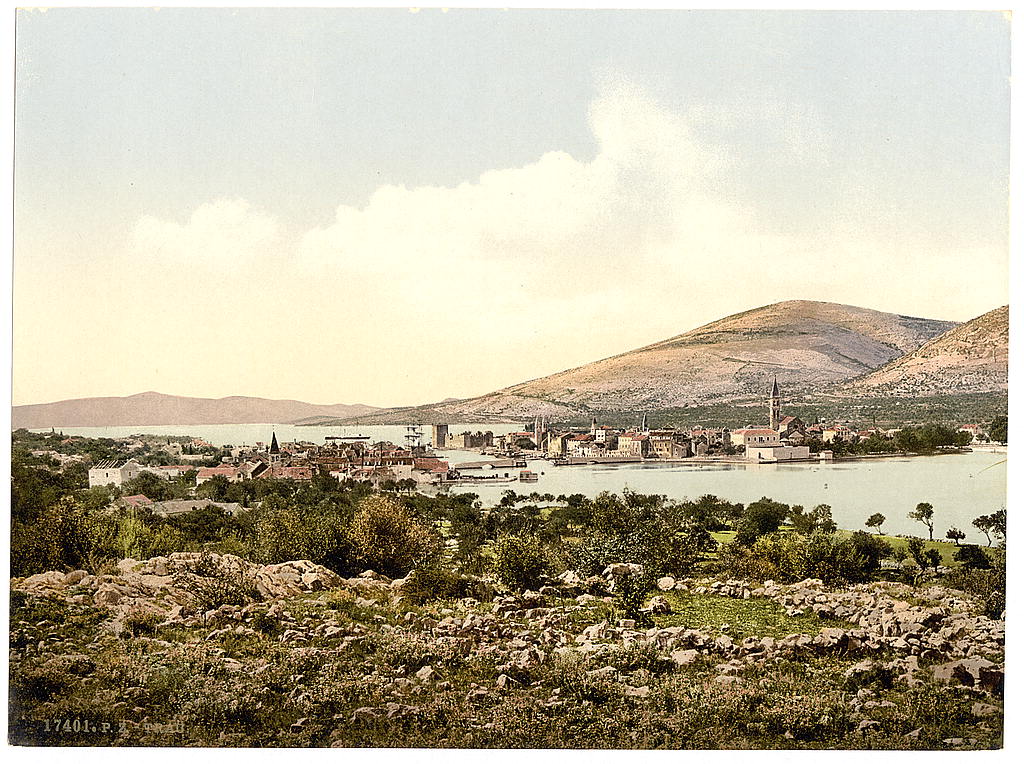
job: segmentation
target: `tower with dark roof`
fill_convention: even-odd
[[[276,438],[276,431],[272,435],[272,439],[269,452],[272,454],[276,454],[280,453],[280,450],[278,442]]]
[[[777,431],[779,429],[782,417],[781,414],[781,396],[776,375],[774,378],[769,402],[770,414],[770,428]]]

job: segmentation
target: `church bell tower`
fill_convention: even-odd
[[[778,431],[781,421],[781,397],[776,375],[773,382],[770,399],[770,429]]]

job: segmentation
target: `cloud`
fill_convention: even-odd
[[[955,317],[943,304],[969,316],[999,304],[970,306],[1005,281],[1006,252],[984,251],[965,272],[963,251],[943,251],[927,241],[884,239],[869,227],[841,226],[809,209],[805,225],[780,229],[764,224],[771,206],[741,197],[746,159],[729,153],[740,144],[712,140],[703,126],[726,118],[698,105],[686,112],[667,108],[628,82],[608,81],[587,114],[598,148],[591,158],[554,150],[523,166],[494,169],[454,187],[386,185],[377,189],[361,207],[341,205],[329,223],[298,232],[240,199],[202,204],[184,223],[145,217],[135,227],[129,249],[151,284],[184,295],[179,304],[167,300],[169,310],[245,315],[258,297],[262,331],[241,337],[229,322],[221,325],[226,345],[240,359],[288,353],[296,389],[275,392],[294,396],[311,381],[304,352],[316,354],[317,377],[370,392],[312,395],[318,399],[367,399],[380,404],[411,403],[483,392],[656,341],[736,311],[786,299],[821,299],[933,317]],[[797,174],[803,161],[819,167],[828,162],[814,113],[795,106],[773,111],[792,128],[773,125],[775,160]]]
[[[161,220],[152,216],[145,216],[138,221],[133,231],[131,245],[135,254],[156,259],[170,258],[191,263],[212,258],[236,264],[258,252],[262,252],[279,239],[281,233],[279,223],[272,216],[252,209],[247,201],[240,199],[220,199],[202,205],[195,210],[185,224]]]

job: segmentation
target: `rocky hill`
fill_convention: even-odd
[[[1008,306],[1003,306],[941,334],[912,352],[842,386],[839,393],[846,395],[883,395],[897,397],[917,397],[942,393],[949,394],[1007,391],[1008,385]]]
[[[956,326],[955,322],[917,318],[825,302],[787,301],[739,313],[652,345],[546,377],[518,384],[478,398],[417,408],[378,411],[359,422],[516,420],[541,415],[564,418],[596,411],[645,411],[720,402],[759,400],[766,395],[775,374],[788,396],[825,388],[868,372],[911,352],[934,337]]]
[[[277,400],[252,397],[234,396],[216,399],[174,396],[151,391],[125,397],[102,397],[75,399],[43,404],[13,406],[12,411],[12,428],[81,427],[268,423],[287,423],[310,417],[351,417],[375,411],[374,407],[357,404],[317,405],[294,400]]]

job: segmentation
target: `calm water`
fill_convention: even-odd
[[[558,494],[582,493],[591,497],[602,491],[620,492],[626,487],[640,493],[662,494],[677,499],[713,494],[733,502],[749,503],[765,495],[788,504],[801,504],[808,509],[820,503],[831,505],[835,521],[841,528],[862,529],[868,516],[879,511],[887,518],[881,530],[885,533],[927,535],[927,529],[906,516],[920,502],[930,502],[934,508],[935,538],[943,538],[948,527],[955,526],[966,533],[968,542],[985,543],[984,536],[971,526],[971,520],[982,514],[989,514],[1006,506],[1006,453],[976,452],[939,456],[877,459],[850,462],[781,465],[737,464],[708,466],[632,464],[612,465],[588,465],[553,467],[548,461],[529,462],[530,469],[542,474],[538,482],[482,485],[460,485],[449,490],[479,494],[485,505],[498,499],[504,490]],[[456,452],[449,453],[455,462],[460,460]]]
[[[906,518],[918,502],[929,502],[935,507],[935,536],[941,539],[950,525],[962,529],[970,542],[984,543],[984,537],[970,525],[975,516],[992,513],[1006,506],[1007,474],[1006,453],[976,451],[965,454],[814,464],[772,465],[754,464],[662,466],[650,464],[590,465],[555,467],[543,460],[529,462],[529,468],[541,474],[538,482],[456,486],[448,490],[477,493],[486,504],[495,501],[510,487],[520,493],[583,494],[591,497],[602,491],[620,492],[626,487],[638,492],[662,494],[678,499],[714,494],[730,501],[747,503],[763,496],[809,508],[821,503],[829,504],[840,527],[858,529],[873,512],[881,512],[887,519],[881,530],[886,533],[926,535],[925,527]],[[322,444],[328,435],[365,435],[371,439],[402,443],[407,430],[402,426],[304,427],[276,424],[247,424],[243,425],[183,425],[94,428],[63,428],[64,433],[95,437],[125,437],[133,434],[190,435],[203,438],[216,445],[241,445],[268,442],[275,431],[279,441],[304,440]],[[451,433],[489,429],[497,435],[521,430],[520,424],[462,424],[448,427]],[[449,451],[442,453],[454,463],[482,459],[473,451]],[[430,441],[430,427],[423,427],[424,441]]]

